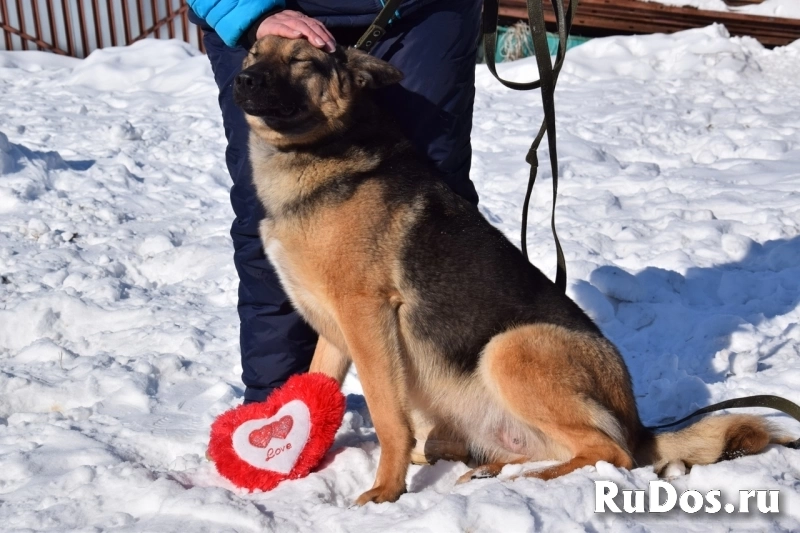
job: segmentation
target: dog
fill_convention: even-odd
[[[521,475],[548,480],[602,460],[626,469],[651,464],[660,472],[670,463],[705,464],[762,451],[769,444],[790,441],[759,416],[725,415],[706,418],[678,432],[655,434],[641,424],[633,394],[630,375],[619,352],[585,313],[563,293],[472,205],[448,189],[431,163],[419,153],[372,101],[371,92],[402,80],[402,73],[387,63],[355,49],[338,49],[329,55],[304,41],[268,36],[255,43],[234,83],[234,97],[250,124],[250,155],[255,187],[267,215],[259,227],[264,249],[293,304],[320,335],[311,370],[326,373],[341,383],[351,362],[356,366],[382,451],[374,484],[355,503],[396,501],[405,490],[405,478],[418,419],[433,421],[469,447],[481,464],[461,479],[496,476],[506,464],[554,459],[558,465]]]

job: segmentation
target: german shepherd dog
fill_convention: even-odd
[[[256,190],[267,214],[260,227],[263,246],[293,304],[320,335],[311,370],[329,374],[341,383],[352,360],[356,367],[381,448],[375,484],[356,503],[395,501],[403,492],[417,413],[447,427],[481,463],[463,479],[497,475],[505,464],[545,460],[559,461],[558,465],[521,475],[548,480],[602,460],[627,469],[652,463],[659,472],[670,463],[705,464],[762,451],[768,444],[789,442],[759,416],[727,415],[706,418],[678,432],[655,434],[642,426],[634,399],[630,376],[620,353],[593,322],[472,205],[449,190],[429,161],[419,154],[371,100],[372,90],[400,81],[403,74],[389,64],[352,48],[327,54],[304,41],[269,36],[255,43],[234,83],[234,95],[250,126],[250,154]]]

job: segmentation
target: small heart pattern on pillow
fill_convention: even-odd
[[[268,424],[259,429],[252,431],[248,437],[250,444],[256,447],[262,448],[266,448],[274,437],[280,439],[285,439],[292,428],[294,422],[292,417],[288,415],[283,417],[279,420]]]
[[[345,400],[336,381],[322,373],[295,375],[269,396],[265,402],[239,406],[220,415],[212,425],[208,453],[219,473],[239,487],[251,490],[270,490],[286,479],[295,479],[306,476],[320,461],[331,445],[344,415]]]

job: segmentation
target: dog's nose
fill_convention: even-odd
[[[238,87],[242,89],[253,89],[266,86],[266,76],[264,72],[260,72],[249,70],[244,70],[237,75],[235,82]]]

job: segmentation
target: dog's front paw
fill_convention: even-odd
[[[405,487],[396,488],[377,486],[362,494],[356,501],[357,505],[361,506],[369,502],[380,503],[396,501],[400,496],[406,492]]]

